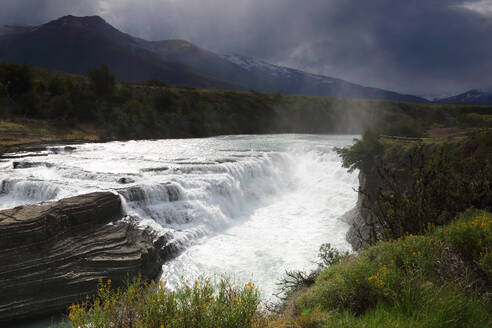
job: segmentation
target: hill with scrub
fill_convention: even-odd
[[[486,106],[421,104],[328,97],[313,97],[229,90],[177,88],[169,86],[157,79],[141,83],[119,83],[107,66],[92,67],[83,75],[75,75],[24,65],[0,63],[0,114],[3,145],[54,140],[109,140],[124,139],[203,137],[228,134],[287,133],[320,133],[359,134],[368,129],[375,129],[391,135],[423,136],[431,128],[447,128],[492,127],[492,107]]]

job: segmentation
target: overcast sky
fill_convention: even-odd
[[[37,25],[67,14],[80,15],[99,15],[124,32],[151,40],[178,38],[185,39],[210,50],[218,52],[229,52],[254,56],[271,62],[343,79],[360,84],[426,96],[450,95],[474,88],[492,89],[492,0],[84,0],[0,0],[0,24]]]

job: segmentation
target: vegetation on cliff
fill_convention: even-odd
[[[359,169],[367,182],[359,187],[359,193],[364,199],[361,206],[367,213],[363,219],[366,226],[370,226],[374,231],[370,236],[373,240],[366,240],[369,244],[381,240],[393,239],[409,234],[422,234],[429,224],[440,225],[448,223],[458,213],[472,207],[487,210],[492,209],[492,144],[492,130],[472,130],[468,136],[453,138],[402,142],[380,138],[376,132],[367,132],[352,147],[337,150],[343,160],[343,165],[351,170]]]

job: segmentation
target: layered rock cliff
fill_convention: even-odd
[[[114,286],[122,285],[127,278],[140,274],[144,280],[154,279],[159,273],[164,261],[153,243],[153,236],[150,231],[138,229],[132,224],[122,219],[122,211],[119,196],[109,192],[98,192],[37,205],[21,206],[13,209],[0,211],[0,322],[25,318],[62,310],[68,305],[96,292],[99,278],[112,280]]]

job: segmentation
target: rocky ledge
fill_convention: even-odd
[[[130,223],[122,219],[121,203],[118,196],[109,192],[98,192],[61,200],[56,202],[22,206],[0,212],[0,322],[23,319],[66,309],[68,305],[96,292],[99,278],[112,280],[114,286],[122,285],[128,276],[142,275],[143,280],[149,280],[157,277],[164,261],[153,243],[153,237],[150,231],[138,229]]]

